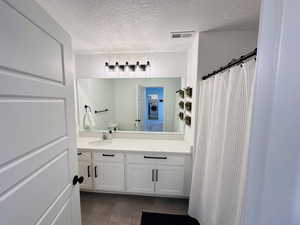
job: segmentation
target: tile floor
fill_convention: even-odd
[[[184,199],[162,198],[141,196],[127,195],[107,194],[93,193],[81,192],[81,201],[82,221],[82,225],[140,225],[141,216],[143,211],[178,214],[186,214],[188,207],[188,200]]]

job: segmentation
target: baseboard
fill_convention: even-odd
[[[83,192],[98,193],[115,194],[130,195],[141,196],[156,197],[173,198],[185,199],[189,199],[189,196],[175,195],[165,195],[151,194],[139,193],[131,192],[113,191],[97,190],[85,189],[81,188],[80,191]]]

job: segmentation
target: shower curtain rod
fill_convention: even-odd
[[[234,59],[225,66],[224,67],[220,67],[218,70],[214,71],[211,73],[203,77],[202,76],[202,80],[205,80],[219,73],[232,67],[242,63],[246,60],[252,57],[257,55],[257,48],[252,51],[244,55],[243,55],[238,59]]]

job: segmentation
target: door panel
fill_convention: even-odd
[[[47,209],[52,202],[58,197],[61,191],[69,185],[68,178],[68,161],[67,150],[56,158],[20,183],[15,186],[8,192],[1,196],[0,203],[0,209],[1,225],[9,225],[13,224],[15,225],[34,224],[39,218]],[[56,172],[59,171],[59,174]]]
[[[184,193],[184,168],[182,167],[168,166],[161,166],[157,167],[157,172],[156,179],[157,177],[156,188],[156,192],[157,194],[168,195],[183,195]]]
[[[0,43],[0,116],[1,120],[0,139],[1,146],[0,151],[0,209],[0,225],[11,225],[55,224],[80,225],[79,185],[72,186],[72,177],[78,172],[76,144],[75,112],[74,103],[74,86],[72,61],[71,40],[67,33],[33,0],[0,0],[0,24],[1,28]]]
[[[31,76],[8,69],[4,68],[0,66],[0,80],[1,78],[0,87],[0,95],[11,96],[24,96],[37,97],[41,98],[42,97],[46,98],[50,96],[53,98],[60,98],[66,95],[66,88],[62,85],[57,85],[57,83],[48,81],[47,83],[42,79],[36,78],[32,78]]]
[[[68,185],[61,193],[56,199],[50,206],[41,218],[40,218],[36,224],[37,225],[50,225],[55,219],[60,212],[68,202],[71,202],[70,197],[70,196],[72,192],[72,186],[70,185]],[[68,203],[68,207],[72,207],[69,205]]]
[[[0,1],[0,26],[1,28],[0,43],[6,43],[1,46],[0,51],[7,54],[0,54],[0,65],[12,69],[40,77],[60,82],[63,82],[62,49],[61,44],[52,37],[46,32],[35,25],[18,12],[2,1]]]
[[[62,208],[60,212],[59,212],[57,217],[56,217],[51,225],[72,225],[71,212],[70,200],[68,200]]]
[[[0,183],[0,193],[1,193],[14,185],[29,174],[33,173],[36,169],[41,167],[53,159],[64,151],[68,148],[68,138],[64,137],[54,142],[39,149],[17,160],[15,160],[13,164],[9,164],[3,167],[0,171],[0,176],[1,180],[6,181]]]
[[[38,148],[40,148],[66,135],[65,111],[64,100],[42,99],[26,98],[22,98],[0,98],[0,108],[4,110],[0,110],[0,118],[6,118],[0,124],[7,129],[1,129],[0,132],[1,137],[3,138],[1,142],[7,148],[11,151],[4,151],[1,155],[0,164],[21,156]],[[31,132],[27,132],[29,128]]]
[[[152,179],[152,167],[153,166],[128,164],[127,169],[127,192],[144,193],[154,193],[154,183]]]
[[[94,181],[95,189],[101,190],[116,191],[124,191],[124,179],[125,175],[124,170],[124,164],[122,163],[118,163],[98,162],[94,162],[94,166],[97,167],[97,178],[95,174],[94,175]]]

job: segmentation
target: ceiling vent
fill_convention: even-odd
[[[180,32],[171,32],[171,38],[174,39],[185,38],[189,38],[193,36],[194,32],[195,31],[182,31]]]

